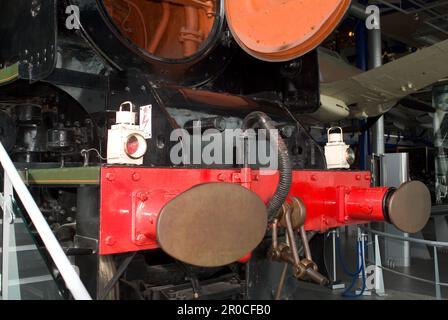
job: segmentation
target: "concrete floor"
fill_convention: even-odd
[[[435,289],[434,285],[407,278],[387,271],[383,271],[385,287],[387,296],[381,297],[374,294],[370,296],[365,296],[355,299],[370,300],[426,300],[435,299]],[[343,290],[332,290],[309,283],[299,282],[294,278],[293,283],[297,285],[297,289],[293,289],[294,294],[287,299],[306,300],[333,300],[354,299],[352,298],[341,297]],[[45,264],[42,262],[40,254],[36,250],[30,251],[19,252],[19,257],[22,262],[20,272],[22,278],[29,278],[39,275],[48,274]],[[22,286],[22,299],[53,299],[60,298],[57,294],[57,289],[53,281],[47,281],[40,283],[35,283]],[[434,280],[434,265],[432,259],[421,259],[413,258],[411,267],[403,268],[396,268],[393,270],[430,280]],[[349,269],[354,270],[356,249],[356,232],[352,231],[341,234],[341,246],[344,258]],[[439,252],[439,263],[441,282],[448,283],[448,252]],[[22,225],[16,225],[17,245],[20,246],[32,243]],[[331,238],[326,245],[326,257],[329,270],[332,271],[332,261]],[[352,280],[344,273],[339,263],[337,267],[338,273],[338,278],[348,286]],[[441,287],[442,295],[444,299],[448,299],[448,287]],[[381,260],[386,261],[384,255]],[[34,265],[34,269],[29,267]]]
[[[294,299],[299,300],[431,300],[435,298],[425,295],[418,294],[390,289],[386,289],[387,296],[383,297],[380,297],[374,294],[369,296],[365,296],[358,298],[347,298],[342,296],[342,290],[331,290],[327,288],[320,287],[316,285],[302,282],[299,284],[299,288],[294,296]]]
[[[385,270],[383,272],[385,288],[387,296],[381,297],[374,294],[357,298],[350,298],[342,297],[343,290],[332,290],[308,283],[301,282],[297,291],[294,295],[292,299],[305,300],[331,300],[350,299],[373,300],[431,300],[435,299],[435,285],[404,277]],[[434,281],[434,264],[432,259],[422,259],[412,258],[410,267],[397,267],[392,270]],[[355,270],[356,238],[355,232],[341,235],[341,245],[343,249],[344,258],[349,269]],[[447,252],[439,252],[439,263],[440,281],[448,283],[448,256]],[[351,280],[343,271],[339,263],[337,268],[338,279],[345,283],[347,288],[350,284]],[[448,288],[441,286],[442,299],[448,299]],[[332,270],[331,250],[327,255],[328,268]],[[381,258],[385,261],[384,257]]]

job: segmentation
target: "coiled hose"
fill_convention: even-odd
[[[290,190],[292,181],[292,167],[287,146],[279,134],[276,139],[272,139],[272,134],[271,130],[277,130],[271,118],[264,113],[256,111],[250,114],[243,120],[243,130],[259,127],[268,131],[271,142],[275,142],[278,150],[278,161],[279,181],[274,195],[267,206],[268,212],[268,220],[271,220],[282,206]]]

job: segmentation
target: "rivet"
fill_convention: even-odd
[[[148,195],[146,193],[142,192],[140,194],[139,192],[138,198],[143,202],[147,201],[148,199]]]
[[[132,175],[132,179],[135,181],[139,181],[141,179],[141,175],[139,173],[135,173]]]
[[[144,234],[138,234],[136,238],[137,241],[140,242],[144,242],[148,239],[147,238]]]
[[[115,175],[112,173],[107,173],[106,175],[106,179],[109,181],[111,181],[115,180]]]
[[[111,236],[107,236],[105,239],[105,241],[106,245],[111,246],[112,246],[116,243],[115,239]]]

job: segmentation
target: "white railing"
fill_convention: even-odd
[[[441,282],[440,277],[440,270],[439,263],[438,248],[448,248],[448,242],[443,242],[420,239],[396,235],[383,232],[362,226],[358,226],[358,241],[362,241],[362,247],[368,247],[372,249],[371,260],[367,259],[365,255],[356,259],[362,259],[365,266],[374,266],[374,288],[369,288],[363,291],[363,294],[369,295],[373,292],[379,296],[386,296],[385,286],[384,282],[383,271],[389,272],[399,276],[425,283],[434,285],[435,291],[435,298],[439,300],[443,299],[441,288],[448,287],[448,283]],[[380,245],[380,237],[382,238],[403,241],[403,245],[407,243],[414,243],[427,246],[433,248],[433,256],[434,276],[434,280],[422,278],[408,273],[402,272],[385,267],[382,264]],[[332,282],[333,282],[332,289],[337,290],[345,288],[345,284],[337,279],[337,269],[336,271],[337,262],[336,243],[340,236],[339,229],[334,229],[326,235],[328,236],[332,235],[333,249],[332,255],[333,259]],[[368,241],[368,236],[370,236],[371,241]],[[360,289],[355,292],[360,292]]]
[[[23,181],[1,142],[0,143],[0,161],[4,171],[4,186],[3,203],[2,207],[3,211],[3,240],[2,263],[2,299],[8,299],[9,262],[8,261],[10,234],[10,228],[9,224],[13,222],[14,214],[12,210],[13,190],[15,190],[53,261],[65,282],[66,286],[76,300],[92,300],[89,294],[59,243]]]
[[[420,239],[409,237],[405,237],[387,233],[382,232],[368,228],[362,228],[362,230],[366,232],[374,235],[376,248],[378,245],[378,237],[382,237],[397,240],[403,241],[405,243],[414,243],[428,246],[433,248],[434,274],[434,281],[427,279],[422,278],[408,274],[396,271],[382,266],[381,263],[377,266],[383,270],[405,277],[415,280],[431,284],[433,284],[435,288],[435,296],[438,301],[442,299],[441,287],[448,287],[448,283],[444,283],[440,281],[440,272],[438,254],[438,248],[448,248],[448,242],[443,242],[427,240]],[[376,252],[375,256],[375,260],[377,260],[377,256],[380,252]]]

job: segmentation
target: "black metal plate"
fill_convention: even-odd
[[[2,0],[0,3],[0,65],[4,67],[19,63],[19,78],[33,80],[41,80],[48,76],[53,70],[55,66],[56,56],[56,5],[55,0]]]

